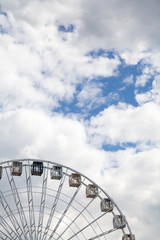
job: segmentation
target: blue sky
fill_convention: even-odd
[[[120,62],[112,76],[106,77],[102,75],[96,76],[92,78],[87,78],[81,79],[81,83],[77,84],[75,93],[73,97],[70,102],[62,101],[56,110],[58,112],[62,110],[64,114],[68,114],[72,113],[77,114],[82,114],[85,120],[90,118],[91,116],[96,115],[103,110],[108,107],[112,105],[116,105],[120,102],[124,102],[124,103],[132,105],[136,107],[139,105],[136,99],[136,93],[145,93],[151,90],[152,86],[153,76],[146,82],[144,86],[136,86],[136,78],[142,75],[142,72],[145,65],[142,61],[139,61],[135,64],[130,65],[126,64],[124,60],[113,50],[106,51],[102,49],[98,49],[98,50],[87,53],[87,56],[91,56],[91,58],[96,59],[103,57],[108,59],[112,59],[116,56],[118,57]],[[84,99],[84,104],[79,104],[80,96],[85,90],[87,95]],[[61,27],[61,31],[66,32],[65,26]],[[99,91],[94,92],[95,88]],[[74,25],[70,25],[69,28]]]
[[[160,53],[159,13],[160,5],[159,0],[126,1],[92,0],[60,0],[47,0],[43,2],[39,0],[21,1],[2,0],[0,6],[0,139],[1,159],[34,158],[53,160],[77,169],[87,175],[107,190],[116,200],[125,213],[138,240],[150,240],[152,235],[153,240],[159,240],[158,221],[154,209],[160,210],[160,188],[159,184],[160,176],[159,172],[160,166],[159,156],[160,150]],[[152,228],[148,229],[148,216],[152,216],[150,221]]]

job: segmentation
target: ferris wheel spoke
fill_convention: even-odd
[[[81,212],[79,212],[79,214],[74,218],[76,219],[73,219],[69,226],[65,230],[62,234],[64,234],[64,233],[77,219],[82,216],[86,221],[86,222],[90,223],[89,222],[86,217],[85,218],[84,211],[85,211],[89,214],[92,219],[95,219],[94,217],[88,209],[88,208],[95,199],[96,198],[92,198],[90,202],[85,206],[84,206],[80,204],[83,208]],[[101,227],[98,222],[96,222],[96,219],[95,221],[100,231],[103,231]],[[95,234],[97,234],[94,227],[91,225],[90,226]],[[85,178],[84,181],[82,183],[85,187],[88,185],[84,184]],[[86,239],[83,233],[82,231],[82,234],[84,237]],[[99,194],[101,192],[100,190]],[[77,209],[76,209],[77,211],[79,210]]]
[[[30,166],[28,163],[28,166],[25,166],[26,181],[27,189],[28,202],[29,212],[30,229],[31,235],[31,239],[37,239],[36,233],[35,218],[34,208],[33,197],[32,186],[31,177],[31,173]]]
[[[55,234],[56,236],[53,237],[52,240],[54,239],[56,239],[56,240],[59,239],[60,235],[56,231]],[[66,218],[68,221],[72,221],[72,219],[67,216],[66,216]],[[66,221],[65,222],[62,220],[63,224],[68,225],[68,223]],[[42,228],[42,235],[44,234],[44,228]],[[52,229],[50,228],[49,231],[52,232]],[[48,236],[50,236],[50,234],[49,233],[47,233]],[[57,218],[59,220],[59,218],[55,216],[55,218]],[[62,236],[61,239],[63,239]],[[56,236],[58,236],[56,237]]]
[[[6,172],[7,176],[10,186],[12,192],[16,207],[17,207],[18,212],[22,225],[22,231],[24,232],[24,236],[26,240],[27,240],[27,234],[29,233],[31,236],[29,229],[25,215],[23,207],[20,199],[16,185],[14,180],[12,176],[9,176],[7,169]]]
[[[8,235],[10,237],[14,240],[16,240],[18,237],[18,235],[11,227],[1,215],[0,217],[0,224]]]
[[[79,212],[79,213],[72,221],[67,227],[61,234],[57,240],[70,228],[72,224],[74,224],[75,221],[81,216],[82,216],[83,213],[93,201],[95,199],[91,199],[91,201],[84,207],[83,207],[82,211]]]
[[[105,213],[98,217],[88,224],[75,234],[71,236],[68,240],[72,239],[74,237],[85,230],[87,228],[91,226],[92,226],[93,222],[94,223],[106,214],[106,211]],[[97,236],[98,236],[98,235],[97,234]]]
[[[117,228],[112,228],[114,229],[111,229],[98,235],[93,237],[87,240],[93,240],[101,237],[111,233],[117,230]]]
[[[0,239],[3,240],[8,240],[8,239],[12,240],[12,238],[0,230]]]
[[[37,232],[38,236],[38,239],[41,240],[42,232],[43,219],[44,215],[45,202],[46,198],[47,181],[48,177],[48,167],[44,169],[43,177],[42,188],[41,199],[40,206],[39,219]]]
[[[91,198],[93,199],[86,205],[86,207],[83,206],[83,210],[82,211],[76,218],[75,220],[76,220],[78,216],[79,217],[81,214],[87,222],[88,222],[88,221],[85,216],[84,214],[83,216],[83,213],[86,209],[86,212],[90,215],[93,220],[94,218],[94,217],[90,212],[88,209],[88,208],[92,202],[93,200],[94,202],[95,198]],[[101,227],[97,221],[97,227],[101,230],[99,231],[103,231]],[[96,232],[93,226],[91,224],[91,227],[95,234],[96,234]],[[88,186],[84,183],[85,179],[84,177],[84,181],[81,183],[86,187]],[[99,195],[101,192],[101,190],[100,190],[98,195],[97,198],[98,196],[101,200],[101,197]],[[73,221],[74,223],[74,220]]]
[[[56,196],[50,212],[49,218],[48,219],[47,224],[45,228],[44,235],[43,233],[43,238],[41,239],[45,240],[47,235],[52,221],[56,208],[57,204],[59,200],[60,195],[65,181],[66,175],[64,175],[64,176],[60,181],[59,188],[58,188]]]
[[[50,240],[53,236],[55,232],[61,223],[63,219],[71,205],[76,196],[79,191],[81,187],[81,186],[78,188],[77,188],[71,199],[68,204],[66,208],[62,214],[62,215],[57,224],[52,232],[52,233],[49,239]]]
[[[2,192],[0,190],[0,201],[3,208],[11,222],[14,228],[16,233],[18,234],[20,240],[21,238],[22,240],[21,236],[24,235],[23,231],[15,216],[6,200]]]

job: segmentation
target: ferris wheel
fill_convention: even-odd
[[[0,163],[0,239],[5,240],[14,240],[18,239],[23,240],[91,240],[97,239],[102,240],[135,240],[135,236],[132,233],[126,218],[114,201],[103,189],[85,175],[69,167],[51,161],[32,159],[21,159],[19,160],[11,160]]]

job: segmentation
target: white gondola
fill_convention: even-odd
[[[53,166],[53,167],[50,171],[50,175],[51,179],[55,179],[60,180],[62,178],[63,174],[62,167],[58,166]]]
[[[81,184],[81,175],[80,174],[72,173],[69,177],[69,186],[72,187],[79,187]]]
[[[92,184],[90,184],[86,186],[86,197],[89,198],[95,198],[98,194],[98,187]]]
[[[122,240],[135,240],[135,235],[134,234],[130,235],[132,234],[125,234],[122,238]]]
[[[100,203],[101,211],[102,212],[111,212],[113,209],[113,204],[111,200],[106,198],[105,198],[101,200],[101,205]]]
[[[3,170],[2,166],[0,166],[0,180],[2,178]]]
[[[17,162],[12,162],[12,164],[10,168],[11,174],[11,175],[16,176],[21,176],[22,172],[23,164],[22,162],[15,161]]]
[[[113,224],[114,228],[121,228],[122,229],[126,227],[126,224],[123,216],[121,215],[117,215],[115,216],[114,216],[113,220]]]
[[[33,162],[31,166],[31,174],[34,175],[41,176],[43,172],[43,162]]]

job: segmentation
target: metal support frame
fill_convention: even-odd
[[[117,230],[117,228],[114,228],[109,230],[105,232],[103,232],[103,233],[89,239],[87,240],[93,240],[101,237],[113,232]]]
[[[45,204],[46,194],[47,187],[45,186],[47,186],[48,172],[48,167],[46,168],[44,168],[43,178],[42,187],[41,200],[40,204],[39,217],[39,221],[37,230],[38,234],[37,232],[38,236],[38,239],[41,240],[42,234],[42,227],[43,223],[44,211]]]
[[[28,161],[28,166],[25,166],[26,181],[27,189],[28,204],[29,210],[29,214],[30,228],[31,236],[31,240],[36,240],[37,238],[36,234],[35,217],[34,210],[33,195],[32,188],[31,175],[31,171],[30,166]]]
[[[60,181],[59,188],[58,188],[56,196],[50,212],[50,214],[48,218],[47,224],[45,228],[44,235],[42,239],[42,240],[46,240],[46,237],[48,233],[52,220],[54,213],[56,209],[57,204],[62,190],[66,175],[63,175],[63,176]]]
[[[80,233],[84,231],[85,229],[89,227],[99,219],[105,215],[107,213],[105,213],[101,215],[95,219],[91,222],[89,223],[78,232],[75,233],[77,234],[75,234],[68,239],[69,240],[76,236]],[[96,237],[97,239],[98,234]]]
[[[49,240],[52,239],[53,235],[54,237],[54,234],[58,228],[60,224],[68,210],[71,205],[79,190],[81,186],[78,188],[77,188],[75,192],[67,206],[65,210],[62,214],[61,217],[58,222],[51,234],[49,238]]]
[[[27,235],[29,232],[30,238],[31,236],[27,222],[23,207],[19,196],[18,192],[13,176],[9,176],[7,169],[6,172],[10,186],[13,196],[18,212],[21,222],[22,226],[22,230],[24,234],[25,239],[27,240]]]
[[[22,240],[21,236],[24,234],[22,229],[15,216],[7,202],[2,192],[0,190],[0,201],[3,208],[6,213],[6,214],[10,221],[12,225],[15,230],[15,231],[18,235],[19,239]]]
[[[0,224],[6,232],[8,237],[12,237],[10,238],[14,240],[18,239],[18,235],[17,232],[14,231],[11,227],[1,215],[0,218]],[[6,238],[7,240],[7,237]]]
[[[10,240],[8,239],[12,240],[12,238],[0,230],[0,239],[3,240]]]
[[[85,206],[83,206],[83,210],[81,211],[76,210],[79,212],[78,214],[67,227],[61,234],[57,240],[62,236],[63,236],[63,235],[71,226],[72,225],[74,224],[77,219],[81,216],[83,216],[87,223],[88,222],[89,223],[84,214],[83,214],[86,210],[87,214],[88,212],[90,216],[94,219],[94,217],[92,215],[87,209],[94,200],[94,198],[92,198],[90,202]],[[92,225],[90,225],[90,226],[96,235],[96,232]],[[85,239],[84,233],[83,235],[83,231],[82,233],[82,234]],[[100,228],[99,224],[98,225]],[[102,230],[101,227],[100,229]]]
[[[25,174],[22,174],[25,184],[27,200],[26,205],[24,206],[19,194],[24,194],[16,184],[20,177],[14,177],[9,174],[10,166],[12,162],[18,160],[12,160],[0,163],[4,170],[5,170],[8,181],[10,187],[10,191],[0,191],[0,205],[3,209],[5,216],[0,211],[0,239],[5,240],[61,240],[81,239],[82,236],[84,240],[107,239],[107,235],[119,229],[117,227],[108,230],[103,228],[100,223],[102,219],[107,217],[108,212],[101,212],[99,203],[99,213],[95,214],[91,211],[93,205],[89,208],[91,204],[97,204],[99,199],[106,197],[113,202],[114,208],[112,212],[113,216],[118,212],[125,220],[127,230],[132,237],[133,235],[128,223],[121,211],[111,197],[100,187],[86,176],[70,168],[60,164],[57,165],[63,168],[63,176],[59,181],[56,188],[56,195],[49,192],[55,190],[48,188],[48,175],[49,171],[56,163],[44,160],[22,159],[20,161],[24,162],[23,167],[25,167]],[[35,190],[37,186],[33,186],[31,171],[30,166],[33,161],[43,162],[44,168],[43,175],[35,177],[40,179],[40,191]],[[68,179],[71,173],[80,174],[83,179],[80,186],[74,191],[69,191],[70,196],[65,192],[66,188],[65,183],[66,178]],[[81,196],[82,189],[84,190],[88,183],[97,186],[99,190],[96,198],[88,199],[81,203],[78,197]],[[34,202],[34,195],[38,193],[40,201],[36,207],[37,202]],[[63,211],[58,209],[60,201],[61,202],[66,205]],[[86,230],[90,229],[92,233],[90,238],[86,237]],[[11,209],[9,202],[11,196],[15,206]],[[46,204],[50,197],[53,202],[49,208]],[[68,215],[73,210],[75,214],[73,218]],[[122,236],[125,234],[126,229],[120,229]],[[55,217],[56,220],[54,227],[50,229]],[[77,223],[84,220],[82,226]],[[70,233],[66,239],[66,234]],[[63,231],[61,230],[61,226],[63,226]],[[54,180],[49,180],[53,182],[54,187]],[[66,201],[64,196],[68,198]],[[44,222],[48,222],[45,225]]]

